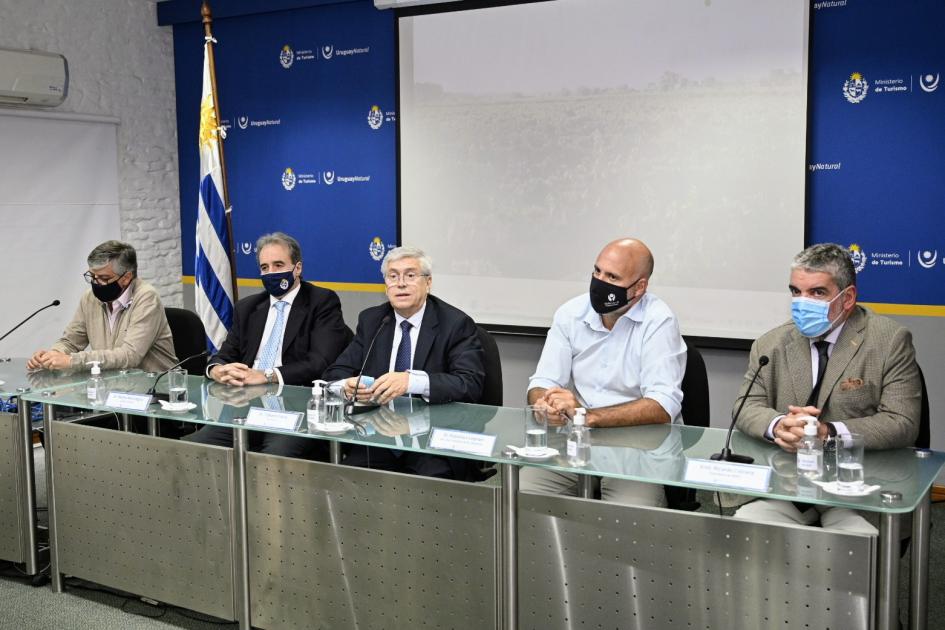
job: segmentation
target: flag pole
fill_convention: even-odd
[[[230,199],[229,198],[224,156],[221,114],[218,99],[213,45],[215,41],[211,32],[212,15],[208,0],[203,0],[201,7],[201,13],[205,34],[210,73],[211,89],[214,111],[218,126],[217,137],[218,154],[220,163],[223,200],[225,212],[227,233],[229,241],[229,247],[227,254],[230,263],[231,283],[234,305],[238,299],[237,276],[235,252],[235,243],[233,235]]]

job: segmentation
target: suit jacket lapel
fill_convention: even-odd
[[[289,312],[289,318],[285,325],[283,336],[282,352],[284,357],[288,348],[289,348],[299,332],[301,325],[307,314],[309,309],[309,294],[304,284],[303,280],[303,284],[297,294]]]
[[[265,299],[259,302],[250,313],[247,325],[246,354],[244,355],[245,363],[251,367],[254,360],[258,353],[261,344],[269,309],[270,303],[268,294],[266,294]]]
[[[810,341],[799,333],[796,328],[792,330],[791,339],[786,348],[789,372],[794,392],[793,400],[795,405],[803,406],[810,396],[813,386]]]
[[[428,297],[425,311],[418,337],[417,346],[412,364],[414,369],[423,370],[436,336],[436,332],[438,325],[438,318],[436,306],[431,298]]]
[[[864,338],[866,319],[858,306],[853,314],[849,317],[842,330],[829,359],[818,398],[818,408],[823,409],[837,382],[861,346]]]

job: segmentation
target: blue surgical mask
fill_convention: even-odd
[[[846,290],[842,291],[830,301],[825,301],[802,297],[793,297],[792,302],[792,319],[799,332],[804,336],[810,338],[820,337],[830,331],[841,315],[830,321],[829,314],[830,305],[843,294]]]
[[[263,285],[268,293],[272,296],[277,298],[286,294],[292,286],[294,282],[294,270],[290,270],[282,272],[263,274],[261,278]]]

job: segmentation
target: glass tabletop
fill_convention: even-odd
[[[75,370],[59,371],[41,370],[29,372],[26,368],[27,358],[19,357],[0,358],[0,397],[6,398],[19,396],[30,391],[47,388],[73,384],[84,383],[89,377],[88,370]]]
[[[893,513],[912,511],[945,465],[944,453],[926,451],[920,458],[913,448],[867,452],[864,463],[866,484],[880,486],[879,490],[860,498],[832,494],[796,475],[795,457],[774,445],[734,432],[732,446],[733,452],[754,457],[756,465],[772,468],[767,492],[729,488],[685,479],[687,460],[707,459],[723,447],[726,430],[678,425],[652,425],[591,430],[591,458],[585,466],[571,467],[566,456],[567,425],[550,428],[547,445],[559,453],[543,460],[529,460],[511,453],[506,446],[522,447],[524,443],[524,409],[467,404],[430,405],[417,398],[401,398],[386,406],[367,409],[348,418],[353,428],[339,434],[327,434],[309,427],[304,414],[312,393],[308,387],[253,386],[239,387],[223,385],[198,376],[188,376],[188,399],[196,406],[187,412],[168,412],[154,402],[145,413],[90,405],[85,393],[85,374],[80,382],[68,382],[66,377],[51,374],[48,381],[37,380],[31,392],[20,395],[25,400],[110,413],[122,412],[156,418],[295,435],[304,438],[319,439],[519,465],[543,467],[560,471],[664,484],[754,496]],[[435,430],[462,431],[496,437],[489,455],[478,455],[432,448],[429,441]],[[242,424],[252,407],[302,413],[297,429],[288,431]],[[119,372],[103,372],[109,391],[145,393],[153,385],[156,375],[139,371]],[[889,505],[882,503],[881,493],[885,491],[901,492],[901,500]],[[157,387],[157,393],[168,393],[165,376]]]

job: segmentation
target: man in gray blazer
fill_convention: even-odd
[[[836,244],[817,244],[797,254],[791,267],[792,321],[763,334],[752,346],[746,377],[735,405],[743,398],[761,357],[769,357],[747,399],[737,425],[743,433],[774,442],[787,452],[794,452],[803,434],[803,415],[817,416],[819,438],[856,433],[863,435],[866,449],[902,448],[913,444],[918,434],[921,403],[921,382],[910,331],[890,319],[872,314],[857,304],[856,274],[846,249]],[[875,534],[876,529],[853,510],[797,505],[788,502],[760,500],[741,506],[735,517],[756,520],[815,524],[819,519],[823,526]]]

